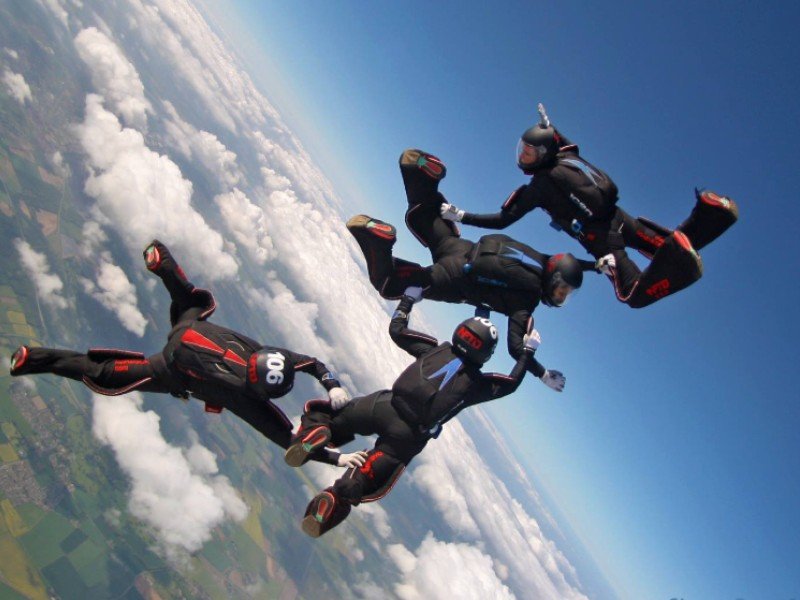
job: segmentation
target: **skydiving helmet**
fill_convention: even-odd
[[[545,305],[553,307],[559,307],[565,304],[568,298],[582,285],[583,277],[583,269],[575,257],[569,253],[562,253],[550,257],[545,264],[543,280],[543,291],[542,300]]]
[[[526,130],[522,135],[517,144],[516,154],[518,167],[526,174],[531,175],[536,169],[553,162],[561,144],[560,136],[550,122],[541,103],[538,107],[540,118],[540,122]]]
[[[246,382],[246,388],[260,398],[276,398],[284,395],[292,389],[294,383],[295,373],[294,365],[279,349],[266,347],[250,355],[248,362]]]
[[[486,363],[492,355],[496,347],[498,335],[495,327],[488,319],[480,317],[473,317],[462,322],[454,331],[452,342],[455,353],[470,362],[480,366]]]

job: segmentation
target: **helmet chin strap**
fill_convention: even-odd
[[[544,105],[540,102],[537,107],[538,112],[540,116],[540,125],[544,128],[550,127],[550,121],[546,113]]]

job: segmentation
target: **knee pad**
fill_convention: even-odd
[[[372,450],[364,465],[358,468],[351,468],[335,483],[333,489],[338,497],[354,505],[364,502],[370,502],[378,500],[385,496],[390,491],[405,469],[405,463],[391,455],[379,450]]]

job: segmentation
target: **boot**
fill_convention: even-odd
[[[342,522],[349,514],[351,510],[351,505],[339,499],[330,487],[320,493],[312,499],[307,508],[301,525],[304,532],[311,537],[315,538],[319,537]]]
[[[711,191],[695,189],[697,202],[690,215],[677,229],[685,234],[690,240],[693,247],[699,251],[722,234],[738,220],[738,206],[732,199],[719,195]]]
[[[311,454],[325,447],[331,439],[332,436],[330,428],[325,425],[318,425],[307,429],[300,429],[293,437],[292,443],[286,451],[284,458],[286,463],[290,466],[295,467],[299,467],[309,460]]]
[[[357,215],[348,220],[346,226],[353,236],[357,238],[364,235],[372,236],[388,242],[393,245],[396,240],[396,229],[392,225],[365,215]]]

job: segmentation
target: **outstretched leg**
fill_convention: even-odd
[[[409,229],[422,244],[430,249],[433,262],[438,262],[441,252],[440,245],[449,238],[460,236],[458,229],[454,222],[444,220],[440,214],[440,206],[446,200],[438,190],[439,183],[446,175],[446,167],[439,159],[418,149],[407,149],[402,153],[399,162],[407,197],[408,207],[406,214],[406,223]]]
[[[655,254],[649,266],[634,281],[626,293],[618,285],[617,269],[612,269],[611,279],[614,283],[618,299],[633,308],[642,308],[684,289],[701,278],[703,270],[701,258],[692,247],[688,238],[681,231],[675,231],[665,241]]]
[[[21,346],[12,356],[10,374],[14,376],[49,373],[79,381],[94,391],[107,395],[118,395],[137,389],[142,391],[161,392],[169,392],[170,388],[158,378],[149,359],[139,352],[103,349],[91,350],[85,354],[68,350]]]
[[[172,302],[170,308],[170,319],[173,326],[183,320],[199,319],[204,320],[214,312],[216,305],[212,294],[208,291],[194,286],[188,279],[183,270],[177,263],[166,246],[158,240],[153,240],[143,252],[146,267],[160,278],[169,292]]]
[[[366,260],[370,281],[375,289],[385,298],[392,299],[400,297],[405,289],[410,286],[428,287],[430,283],[430,271],[415,263],[392,257],[392,248],[396,240],[396,230],[392,225],[365,215],[356,215],[347,222],[347,227],[358,243]]]
[[[679,231],[673,232],[647,219],[630,217],[623,209],[618,209],[607,231],[597,238],[584,241],[584,246],[598,259],[606,259],[608,254],[613,255],[615,266],[608,270],[617,298],[633,308],[641,308],[687,287],[702,277],[702,262],[687,236]],[[627,254],[625,248],[636,249],[652,260],[643,273]]]

